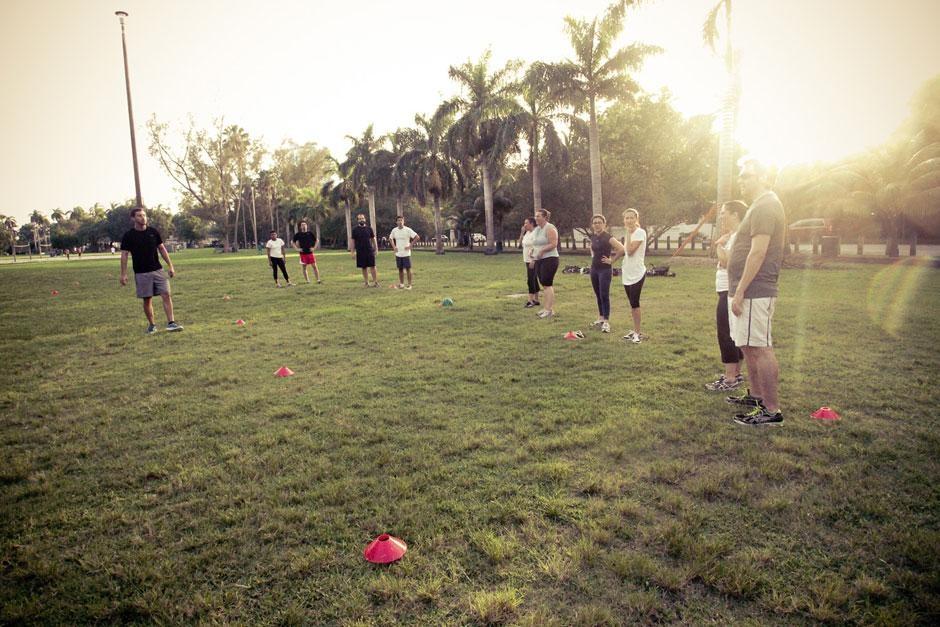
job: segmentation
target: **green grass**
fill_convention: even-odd
[[[132,287],[118,288],[116,258],[0,267],[0,541],[0,623],[121,623],[618,625],[642,622],[784,623],[817,621],[896,624],[940,621],[940,439],[937,428],[940,321],[940,272],[928,268],[849,266],[784,271],[774,330],[782,372],[783,427],[757,430],[735,426],[727,403],[701,386],[720,372],[714,334],[713,270],[699,260],[675,264],[677,279],[648,279],[643,298],[647,342],[636,347],[621,342],[629,313],[621,290],[614,285],[613,334],[563,341],[565,330],[585,329],[596,314],[588,277],[558,275],[558,319],[538,322],[513,294],[525,290],[519,255],[415,254],[416,290],[365,290],[349,256],[325,251],[319,258],[326,283],[275,291],[262,258],[189,252],[175,255],[177,316],[186,332],[149,336]],[[384,531],[410,544],[404,560],[381,568],[362,560],[364,545]],[[836,425],[814,422],[807,415],[827,403],[844,416]],[[392,260],[383,252],[379,278],[390,284]],[[271,374],[283,364],[298,374],[285,380]],[[453,310],[437,306],[444,295],[455,298]],[[288,267],[297,279],[296,255]]]

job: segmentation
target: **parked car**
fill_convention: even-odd
[[[476,244],[486,244],[486,238],[485,234],[478,233],[474,233],[472,236],[472,241]]]
[[[818,244],[821,237],[832,233],[832,225],[830,220],[823,218],[810,218],[801,220],[795,222],[788,227],[789,235],[789,240],[791,244],[802,244],[807,243]]]

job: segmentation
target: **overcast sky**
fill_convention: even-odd
[[[131,79],[144,204],[176,206],[179,194],[148,153],[145,123],[152,115],[182,127],[190,114],[205,124],[221,114],[273,148],[286,138],[321,143],[339,156],[347,150],[346,134],[360,134],[370,122],[381,134],[412,123],[415,112],[429,113],[455,90],[446,70],[491,48],[495,64],[510,59],[561,60],[571,53],[562,25],[565,14],[584,17],[602,12],[609,0],[483,0],[452,2],[425,0],[323,2],[312,0],[178,0],[106,2],[99,0],[0,0],[0,182],[3,190],[0,212],[22,220],[31,212],[118,202],[134,196],[117,8],[126,10]],[[778,165],[839,158],[884,141],[906,116],[911,95],[926,79],[940,73],[940,0],[735,0],[735,39],[742,56],[743,99],[738,139],[755,154]],[[701,24],[714,0],[659,0],[629,13],[621,44],[637,41],[660,45],[666,52],[648,61],[637,79],[650,92],[669,87],[676,107],[686,115],[716,112],[723,89],[722,64],[701,43]]]

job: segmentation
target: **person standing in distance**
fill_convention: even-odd
[[[356,258],[357,267],[361,269],[365,287],[370,287],[367,271],[371,272],[373,287],[379,287],[376,269],[376,259],[377,245],[375,233],[371,227],[367,226],[364,214],[357,214],[357,221],[358,225],[352,229],[352,237],[354,244],[354,251],[350,251]]]
[[[520,235],[524,261],[527,274],[528,299],[524,306],[526,308],[532,308],[540,305],[539,298],[539,293],[540,289],[532,255],[534,247],[532,243],[534,238],[534,230],[536,227],[536,222],[534,217],[527,217],[524,221]]]
[[[121,259],[120,286],[127,285],[127,256],[131,254],[135,280],[137,297],[142,299],[144,312],[148,321],[147,334],[154,334],[156,330],[152,301],[153,296],[158,294],[162,297],[163,306],[167,321],[167,331],[182,331],[183,327],[175,321],[173,304],[169,282],[158,259],[158,252],[165,262],[170,279],[175,276],[175,270],[160,234],[155,228],[148,226],[146,212],[141,206],[131,210],[130,216],[134,226],[123,235],[121,243]]]
[[[316,259],[313,251],[316,247],[317,243],[316,239],[313,233],[309,232],[309,227],[305,221],[301,221],[299,227],[300,230],[295,234],[292,240],[295,245],[299,246],[300,250],[300,261],[304,277],[306,283],[310,283],[308,272],[308,266],[312,266],[315,277],[318,284],[322,283],[319,272]]]
[[[783,423],[783,419],[778,400],[779,366],[773,349],[771,330],[776,298],[778,294],[778,279],[784,256],[786,217],[782,203],[772,190],[766,168],[756,160],[746,160],[743,165],[739,177],[743,196],[751,203],[736,233],[728,265],[731,334],[736,345],[742,349],[747,367],[751,388],[742,397],[728,396],[729,402],[750,407],[751,411],[737,414],[734,419],[737,423],[752,426]]]
[[[278,278],[278,268],[280,268],[282,274],[288,286],[294,286],[289,278],[286,267],[284,250],[285,242],[277,236],[277,232],[272,229],[268,240],[265,245],[269,264],[272,269],[276,287],[280,288],[281,284]]]
[[[718,263],[715,282],[717,295],[716,316],[717,337],[724,373],[715,381],[704,385],[707,390],[724,392],[737,389],[744,381],[741,371],[742,351],[735,344],[730,334],[728,300],[728,275],[727,266],[731,250],[734,244],[735,234],[747,209],[747,205],[743,201],[736,200],[723,203],[718,216],[722,235],[714,242]]]
[[[622,338],[638,344],[642,341],[640,297],[646,274],[645,256],[647,235],[645,230],[640,227],[638,210],[629,207],[623,214],[625,233],[624,244],[625,254],[622,266],[621,277],[630,306],[634,329]]]
[[[590,270],[590,276],[598,307],[599,317],[591,326],[599,329],[604,333],[610,333],[609,317],[610,313],[610,286],[612,275],[612,265],[617,259],[625,254],[625,250],[622,244],[607,231],[606,218],[601,214],[597,214],[592,217],[591,225],[592,229],[591,240],[592,262]]]
[[[543,289],[545,308],[536,314],[539,318],[548,319],[554,316],[555,293],[553,286],[553,280],[559,265],[559,253],[558,249],[559,237],[556,227],[548,221],[551,213],[545,209],[540,209],[535,212],[536,227],[533,231],[532,247],[532,259],[535,261],[530,264],[536,271],[539,282]]]
[[[396,219],[396,227],[392,229],[389,238],[395,252],[395,258],[399,276],[399,280],[398,289],[412,289],[412,280],[411,259],[412,245],[420,239],[419,235],[410,228],[404,225],[405,218],[399,215]],[[407,284],[404,284],[405,273],[407,273]]]

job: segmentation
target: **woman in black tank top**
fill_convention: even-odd
[[[599,312],[599,318],[592,324],[592,328],[596,328],[605,333],[609,333],[610,300],[609,291],[612,274],[612,264],[625,253],[623,245],[606,230],[606,220],[603,215],[597,214],[592,217],[592,232],[591,239],[592,261],[590,274]]]

